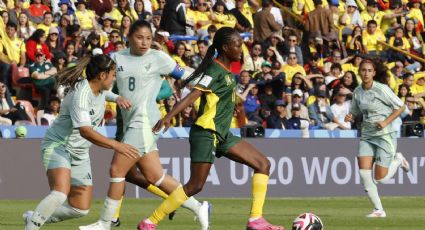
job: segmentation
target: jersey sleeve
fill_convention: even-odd
[[[195,88],[204,92],[211,92],[213,91],[214,79],[212,76],[204,74],[206,75],[203,76],[198,78],[200,79],[196,81],[194,88]]]
[[[175,60],[165,53],[161,51],[158,51],[158,53],[159,61],[156,63],[160,63],[161,67],[159,70],[160,70],[160,75],[169,75],[176,79],[180,79],[184,71],[175,61]],[[179,78],[178,75],[182,74],[181,75]],[[173,76],[172,76],[173,74],[177,76]]]
[[[83,91],[77,93],[73,95],[73,97],[70,109],[70,113],[72,124],[74,128],[77,128],[85,126],[91,126],[90,109],[91,109],[89,103],[89,90],[81,90]]]
[[[393,109],[397,109],[401,108],[404,104],[402,100],[396,95],[395,94],[388,86],[384,85],[382,88],[382,95],[385,102],[387,104],[393,108]]]

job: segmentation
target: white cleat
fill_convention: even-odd
[[[209,202],[205,201],[204,201],[199,209],[199,213],[197,215],[199,221],[201,225],[201,230],[207,230],[209,229],[209,225],[210,215],[212,205]]]
[[[94,223],[89,225],[83,226],[79,226],[79,230],[110,230],[110,226],[108,227],[109,226],[105,226],[99,221],[98,221]]]
[[[385,218],[386,216],[386,214],[384,210],[375,210],[374,208],[373,212],[365,216],[368,218]]]
[[[397,158],[401,160],[401,166],[400,166],[405,173],[406,171],[406,173],[410,171],[410,165],[409,163],[405,158],[401,152],[397,152],[395,156]]]
[[[26,226],[31,220],[32,216],[34,212],[32,211],[25,211],[27,212],[23,213],[22,217]]]

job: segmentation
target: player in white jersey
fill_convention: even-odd
[[[89,154],[89,149],[92,143],[105,148],[113,149],[124,157],[129,158],[138,158],[138,150],[130,145],[118,142],[103,136],[95,130],[102,120],[105,109],[105,99],[116,102],[122,109],[128,109],[132,106],[128,100],[109,91],[115,79],[115,73],[116,65],[112,59],[105,55],[97,55],[83,58],[78,64],[63,71],[58,76],[59,84],[69,88],[61,107],[59,116],[48,130],[41,144],[41,156],[47,175],[51,191],[38,205],[34,211],[29,211],[24,214],[26,230],[40,229],[46,223],[52,223],[74,218],[85,216],[89,211],[92,194],[92,179]],[[83,71],[87,73],[83,78]],[[63,203],[68,199],[67,205]]]
[[[374,206],[374,210],[366,217],[377,218],[387,217],[378,194],[376,183],[383,183],[394,176],[400,166],[405,172],[409,171],[409,164],[401,153],[396,153],[397,138],[395,136],[395,131],[392,124],[394,120],[398,118],[405,108],[404,104],[392,91],[387,85],[377,82],[377,78],[385,78],[384,73],[378,65],[370,60],[364,59],[360,65],[359,72],[363,83],[354,90],[350,113],[346,116],[345,121],[353,121],[355,117],[362,116],[361,135],[358,152],[358,158],[359,170],[361,181],[369,198]],[[374,171],[375,178],[372,177],[372,170],[375,164]]]
[[[93,224],[85,226],[80,226],[80,230],[110,230],[112,217],[116,211],[125,188],[125,175],[135,164],[148,182],[168,194],[172,192],[181,185],[178,181],[165,173],[161,165],[157,145],[159,134],[152,132],[152,128],[160,118],[160,113],[155,100],[165,75],[178,79],[184,79],[190,75],[177,65],[173,59],[162,51],[151,49],[153,34],[149,23],[142,21],[136,21],[131,27],[128,35],[130,48],[114,54],[113,58],[117,64],[117,85],[119,94],[129,99],[133,106],[130,110],[121,112],[124,132],[123,142],[134,146],[139,150],[140,155],[139,159],[131,159],[115,154],[111,164],[110,175],[110,186],[99,221]],[[208,229],[209,217],[209,202],[200,203],[192,197],[184,205],[195,213],[198,217],[203,230]]]

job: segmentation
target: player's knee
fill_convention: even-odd
[[[265,157],[262,158],[258,161],[256,165],[257,167],[256,172],[261,173],[268,175],[269,175],[271,164],[269,160]]]
[[[156,186],[157,187],[159,187],[163,182],[166,176],[165,172],[161,173],[163,174],[155,175],[148,175],[147,174],[146,179],[149,184],[152,184]]]
[[[123,177],[126,175],[122,175],[122,174],[121,170],[122,171],[118,165],[116,164],[111,164],[110,171],[109,169],[110,177],[112,178],[119,177]]]
[[[185,192],[188,197],[193,196],[197,194],[202,191],[203,187],[203,183],[188,183],[190,184],[186,184],[184,187]]]

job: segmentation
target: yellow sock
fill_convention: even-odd
[[[252,180],[252,204],[250,217],[253,218],[257,218],[262,216],[262,212],[265,199],[267,191],[267,187],[269,176],[262,174],[257,173],[253,175]]]
[[[113,220],[117,220],[119,218],[120,214],[121,207],[122,205],[123,198],[122,196],[119,202],[118,206],[115,213],[113,217]]]
[[[182,186],[180,186],[169,195],[160,205],[153,213],[149,218],[149,220],[155,224],[157,224],[167,215],[181,206],[188,198],[184,191]]]
[[[159,188],[154,185],[150,184],[147,188],[148,191],[164,199],[165,199],[169,196],[166,193]]]

